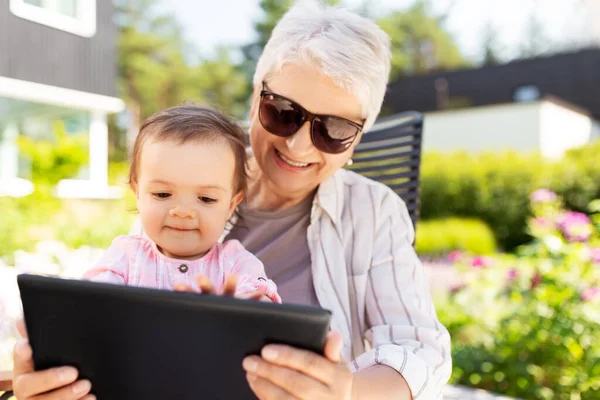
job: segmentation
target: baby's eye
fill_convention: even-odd
[[[170,197],[171,195],[170,193],[162,192],[156,192],[151,194],[153,195],[153,196],[160,199],[165,199]]]
[[[204,196],[202,196],[198,198],[203,202],[209,204],[214,203],[218,200],[216,199]]]

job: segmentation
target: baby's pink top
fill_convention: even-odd
[[[155,243],[145,236],[128,236],[124,235],[116,238],[95,267],[85,273],[84,278],[94,281],[164,289],[173,289],[174,285],[178,283],[189,285],[198,289],[195,279],[196,275],[206,275],[217,289],[221,290],[227,275],[234,273],[239,276],[236,294],[243,294],[258,290],[275,302],[281,302],[275,283],[266,278],[263,264],[252,254],[245,249],[238,240],[233,240],[215,244],[207,254],[197,260],[181,260],[165,256],[158,249]]]

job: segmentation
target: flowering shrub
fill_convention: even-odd
[[[552,191],[541,189],[530,196],[532,217],[528,220],[528,233],[534,238],[532,242],[517,249],[515,254],[490,257],[476,257],[460,253],[450,254],[463,279],[438,306],[440,317],[453,335],[454,382],[526,399],[600,399],[600,200],[593,201],[589,207],[590,215],[565,210],[561,199]]]

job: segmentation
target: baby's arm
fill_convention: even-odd
[[[113,240],[112,244],[105,252],[101,258],[94,267],[89,270],[84,274],[83,279],[98,282],[121,284],[126,284],[128,281],[129,264],[128,247],[134,243],[129,236],[119,236]]]
[[[263,264],[259,259],[249,252],[236,240],[232,240],[225,243],[224,250],[230,259],[234,261],[230,272],[238,275],[238,283],[236,289],[236,296],[256,292],[261,292],[273,302],[281,303],[281,298],[277,292],[276,284],[271,280],[266,277]]]

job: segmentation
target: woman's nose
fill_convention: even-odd
[[[169,215],[172,217],[187,218],[192,219],[196,218],[196,213],[192,208],[182,205],[177,205],[177,206],[169,211]]]
[[[302,157],[316,150],[312,142],[310,130],[311,130],[311,126],[310,122],[306,122],[301,128],[301,129],[291,136],[286,139],[286,144],[290,152],[290,156]]]

